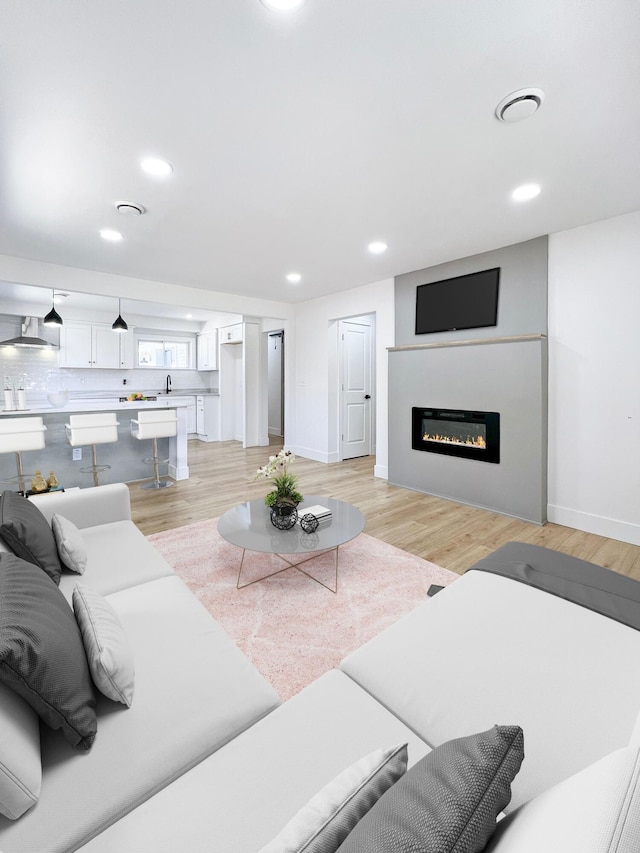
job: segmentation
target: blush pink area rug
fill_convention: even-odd
[[[147,537],[285,701],[323,673],[335,667],[341,659],[425,600],[431,584],[447,586],[459,575],[364,534],[340,547],[338,590],[337,595],[292,568],[239,590],[235,588],[243,550],[226,542],[217,532],[217,518],[151,535]],[[265,555],[246,551],[242,583],[262,576],[287,565],[275,555]],[[305,564],[305,570],[332,586],[335,578],[333,551]]]

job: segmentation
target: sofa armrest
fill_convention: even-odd
[[[130,493],[125,483],[116,483],[81,489],[47,493],[29,498],[45,516],[50,524],[52,516],[56,513],[68,518],[80,529],[118,521],[131,520]]]

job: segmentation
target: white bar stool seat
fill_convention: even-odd
[[[160,459],[158,455],[157,438],[172,437],[177,436],[177,411],[173,409],[159,409],[157,410],[146,410],[137,412],[137,419],[131,419],[130,426],[132,436],[139,440],[146,440],[151,439],[153,443],[153,456],[145,457],[143,461],[154,466],[154,480],[148,483],[141,484],[141,488],[150,489],[156,489],[165,488],[173,485],[173,481],[165,479],[160,480],[159,473],[159,465],[168,463],[168,459]]]
[[[111,465],[97,463],[97,445],[118,442],[118,423],[115,413],[100,412],[93,414],[80,414],[70,415],[70,423],[65,425],[67,443],[73,447],[92,446],[92,465],[79,469],[83,473],[92,473],[95,487],[99,485],[98,473],[110,469]]]
[[[44,424],[42,417],[11,417],[7,418],[0,418],[0,453],[14,452],[16,456],[17,476],[3,482],[17,482],[19,491],[25,492],[25,477],[32,477],[33,474],[24,474],[21,452],[43,449],[45,445],[45,432],[47,428]]]

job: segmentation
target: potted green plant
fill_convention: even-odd
[[[295,457],[292,452],[283,448],[277,455],[270,456],[268,462],[256,471],[255,479],[271,479],[274,488],[265,496],[265,503],[268,507],[273,508],[282,515],[290,514],[303,499],[302,495],[297,489],[297,477],[289,472],[289,468]]]

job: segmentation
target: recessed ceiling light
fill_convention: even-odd
[[[374,241],[368,244],[368,248],[369,252],[373,254],[379,254],[383,253],[388,249],[387,244],[381,241]]]
[[[540,194],[541,188],[539,184],[533,183],[529,183],[520,186],[513,190],[512,195],[512,199],[519,202],[531,200]]]
[[[141,160],[141,167],[146,173],[155,177],[166,177],[172,174],[173,168],[170,163],[160,158],[148,157]]]
[[[186,319],[192,319],[193,317],[194,316],[190,313],[188,313],[184,316],[186,316]]]
[[[264,6],[271,10],[284,12],[293,11],[302,6],[305,0],[261,0]]]
[[[99,233],[103,240],[114,242],[118,242],[124,240],[124,235],[120,232],[113,229],[107,228],[102,228]]]
[[[300,282],[302,277],[299,273],[292,272],[292,273],[287,274],[286,278],[288,282],[292,284],[296,284]]]

